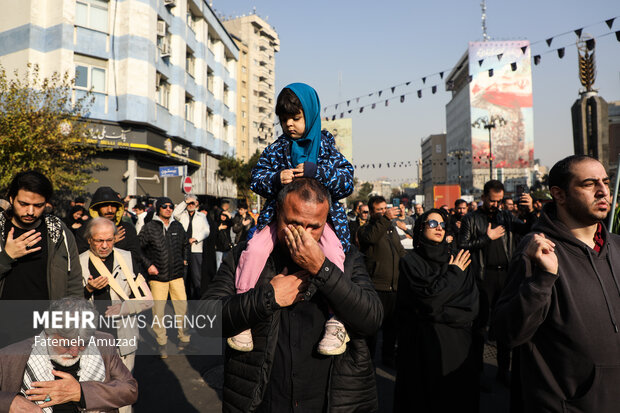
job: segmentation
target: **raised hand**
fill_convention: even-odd
[[[558,275],[558,260],[554,250],[555,244],[550,240],[546,238],[544,234],[534,234],[534,235],[526,247],[525,254],[538,266],[545,271],[554,274]]]
[[[463,272],[469,266],[471,262],[470,253],[468,250],[464,250],[462,249],[458,252],[456,257],[452,256],[451,256],[449,261],[449,265],[455,265],[461,269]]]
[[[282,273],[275,276],[270,282],[270,283],[274,289],[275,301],[281,307],[289,306],[302,299],[302,294],[307,288],[307,273],[303,272],[299,272],[291,275],[287,275],[287,269],[285,268]]]
[[[108,277],[102,276],[95,278],[91,277],[93,275],[89,276],[88,281],[86,287],[87,290],[92,293],[96,290],[99,290],[105,288],[109,283]]]

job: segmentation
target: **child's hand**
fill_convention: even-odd
[[[294,177],[294,170],[290,169],[285,169],[280,172],[280,177],[282,185],[285,185],[291,183]]]
[[[295,178],[299,178],[304,176],[304,163],[299,163],[292,171],[293,173]]]

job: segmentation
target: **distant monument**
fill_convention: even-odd
[[[571,109],[573,129],[574,150],[575,154],[592,156],[597,159],[608,169],[609,165],[609,135],[608,104],[593,87],[596,75],[595,55],[595,39],[586,34],[577,41],[579,64],[579,77],[584,89],[580,90],[580,99],[576,100]]]

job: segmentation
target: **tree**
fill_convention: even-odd
[[[251,172],[257,163],[260,157],[260,153],[258,149],[246,163],[241,160],[227,155],[220,159],[219,164],[218,174],[220,178],[230,178],[235,184],[237,186],[238,194],[247,200],[251,194],[250,188],[251,178]]]
[[[58,192],[81,193],[85,185],[96,180],[89,173],[97,166],[92,157],[99,149],[85,142],[92,135],[87,122],[83,121],[88,113],[88,107],[92,102],[89,94],[72,103],[73,81],[67,72],[62,76],[56,72],[46,79],[41,77],[38,66],[29,64],[21,77],[16,69],[14,78],[8,76],[5,69],[0,66],[0,188],[6,189],[16,173],[25,170],[37,170],[48,177]]]

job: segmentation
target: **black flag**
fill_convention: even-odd
[[[421,98],[422,96],[422,92],[423,91],[419,90],[417,92],[418,97]]]
[[[359,113],[362,113],[364,108],[363,106],[361,107],[360,108]]]
[[[422,78],[423,84],[425,84],[426,78],[427,77],[424,77]]]
[[[379,91],[378,94],[379,98],[381,96],[382,92],[383,91]]]
[[[583,29],[581,28],[579,29],[574,30],[574,31],[578,38],[581,38],[582,31]]]
[[[529,46],[523,46],[522,48],[521,46],[522,53],[525,54],[527,50],[527,47]]]
[[[331,120],[334,121],[336,117],[336,115],[333,115]]]
[[[391,86],[391,92],[394,93],[395,89],[394,85],[392,88]]]
[[[439,75],[440,73],[440,78],[443,79],[444,73],[445,72],[440,72]]]
[[[403,103],[405,99],[405,95],[401,95],[400,98],[400,102]]]
[[[517,64],[518,63],[515,62],[511,63],[511,67],[512,71],[516,71],[517,69]]]
[[[500,61],[502,59],[503,55],[503,53],[501,53],[497,55],[498,61]]]
[[[435,94],[437,90],[437,86],[435,84],[433,87],[432,85],[431,91],[432,89],[432,94]]]
[[[387,108],[388,104],[388,100],[385,100],[385,105]]]
[[[616,39],[620,42],[620,31],[616,31],[615,34],[616,35]]]
[[[586,41],[586,45],[587,49],[591,51],[592,50],[594,49],[595,43],[594,39],[590,39]]]
[[[489,69],[488,71],[488,75],[489,77],[493,77],[494,71],[494,69]]]
[[[565,52],[565,48],[563,47],[558,49],[557,50],[558,56],[560,59],[564,57]]]
[[[412,81],[408,81],[407,83],[406,81],[406,86],[409,86],[411,82]]]
[[[614,23],[615,17],[610,19],[609,19],[605,21],[605,22],[609,28],[610,29],[611,29]]]
[[[483,64],[484,60],[485,59],[480,59],[479,61],[478,59],[479,66],[481,66]]]
[[[535,55],[534,58],[534,64],[537,65],[540,63],[541,57],[540,55]]]
[[[373,103],[371,107],[373,109],[375,109],[376,105],[376,103]]]
[[[549,48],[552,42],[553,38],[548,38],[547,40],[546,38],[546,42],[548,46]]]

